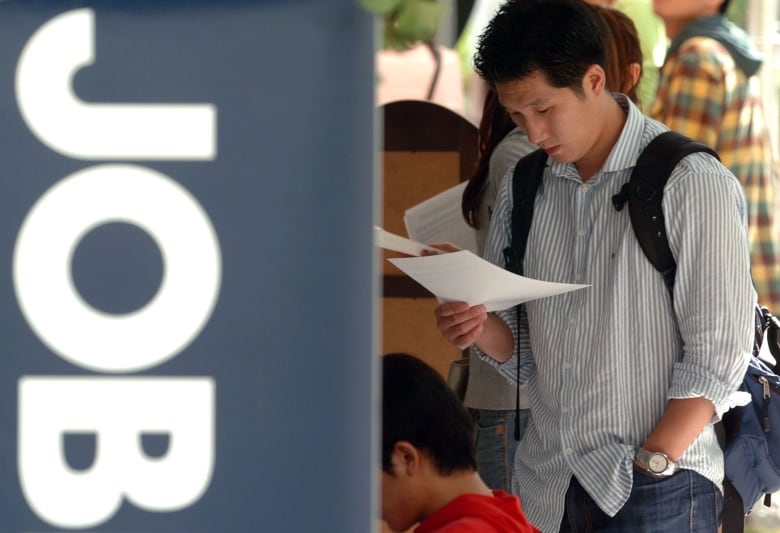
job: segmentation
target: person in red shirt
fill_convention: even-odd
[[[407,354],[396,353],[383,356],[382,395],[382,473],[381,477],[382,517],[392,531],[402,532],[419,523],[414,533],[461,533],[471,532],[488,533],[537,532],[524,515],[517,497],[498,490],[491,490],[478,475],[476,462],[474,422],[468,412],[443,379],[435,370],[419,359]]]

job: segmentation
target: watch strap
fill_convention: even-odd
[[[659,452],[652,452],[641,447],[639,447],[634,457],[643,465],[643,469],[653,476],[661,478],[671,476],[677,469],[676,463],[669,458],[665,453]],[[665,460],[666,466],[663,470],[658,471],[651,468],[651,464],[655,461],[653,460],[660,456]]]

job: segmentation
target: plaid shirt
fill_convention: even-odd
[[[749,78],[737,67],[728,51],[716,40],[705,37],[694,37],[689,39],[667,58],[661,72],[658,92],[650,116],[666,124],[671,129],[703,142],[716,149],[725,165],[738,177],[743,187],[747,201],[752,275],[761,304],[780,311],[780,230],[775,210],[774,187],[777,182],[773,168],[771,150],[762,108],[758,80],[755,76]]]

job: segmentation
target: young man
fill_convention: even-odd
[[[742,184],[747,198],[749,237],[753,277],[761,304],[773,309],[780,309],[780,223],[776,211],[778,191],[767,127],[763,113],[759,82],[756,75],[763,62],[744,31],[727,20],[724,16],[729,0],[653,0],[654,10],[663,19],[671,45],[661,72],[659,89],[650,115],[674,130],[701,141],[715,148],[724,164],[736,175]]]
[[[518,498],[498,490],[491,491],[476,473],[473,420],[437,372],[420,360],[405,354],[390,354],[383,357],[382,450],[382,516],[392,531],[403,532],[420,522],[415,533],[501,533],[538,531],[524,518]]]
[[[665,188],[663,202],[668,238],[678,264],[673,298],[638,244],[626,209],[617,212],[611,200],[629,178],[641,149],[667,128],[643,115],[624,95],[610,93],[605,81],[603,46],[591,11],[579,0],[509,0],[496,15],[482,36],[475,62],[480,75],[495,87],[501,102],[530,140],[550,154],[536,202],[524,263],[525,276],[557,282],[590,284],[589,288],[524,304],[518,325],[515,309],[487,314],[484,306],[445,302],[436,308],[437,325],[446,339],[461,349],[473,344],[511,380],[520,364],[520,380],[528,383],[532,417],[516,456],[514,491],[520,495],[528,518],[543,531],[717,531],[722,505],[723,458],[711,422],[726,410],[744,373],[751,349],[755,297],[750,276],[742,187],[733,175],[712,156],[695,153],[679,162]],[[498,193],[484,258],[503,267],[503,251],[511,243],[511,179],[505,179]]]

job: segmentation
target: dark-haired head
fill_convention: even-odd
[[[384,472],[392,474],[391,456],[396,443],[403,441],[409,442],[416,448],[426,453],[440,474],[447,475],[457,471],[476,470],[473,421],[468,412],[441,376],[431,367],[419,359],[407,354],[395,353],[382,356],[382,467]]]
[[[542,73],[549,84],[557,88],[570,88],[578,95],[582,94],[582,80],[588,68],[595,64],[605,67],[605,52],[600,23],[595,13],[581,0],[509,0],[503,4],[480,37],[474,60],[476,70],[485,81],[492,84],[523,79],[535,73]]]

